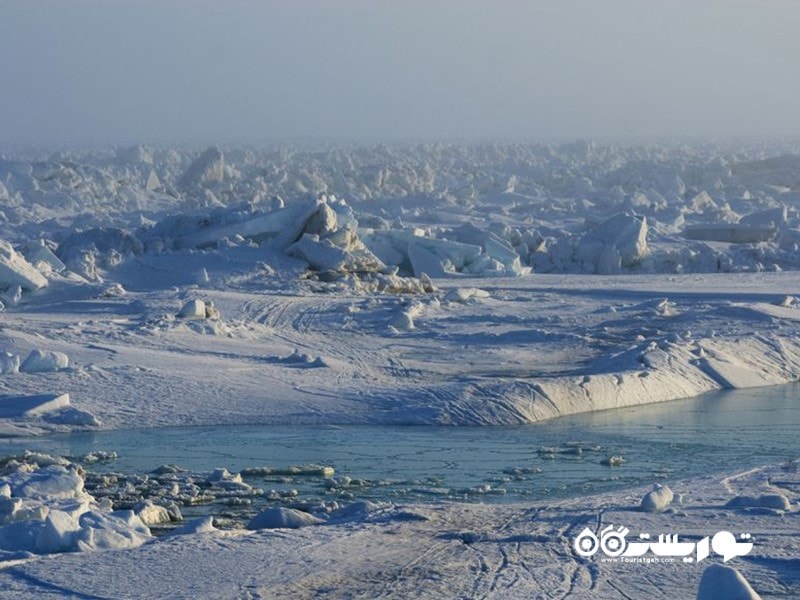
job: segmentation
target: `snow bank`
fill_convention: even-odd
[[[475,424],[492,425],[536,422],[565,415],[618,408],[695,397],[713,390],[756,387],[800,381],[800,340],[793,337],[754,336],[750,338],[735,338],[689,339],[647,344],[617,356],[604,367],[608,370],[587,375],[554,376],[489,382],[467,381],[446,386],[438,395],[447,399],[447,404],[439,403],[436,398],[425,397],[430,404],[427,408],[437,411],[436,421],[442,423]]]

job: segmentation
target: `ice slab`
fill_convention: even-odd
[[[0,418],[16,418],[38,416],[60,410],[70,406],[70,399],[69,394],[41,394],[43,395],[7,397],[0,398]]]

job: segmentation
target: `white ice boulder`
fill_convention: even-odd
[[[646,512],[663,512],[669,506],[673,499],[673,492],[667,485],[655,484],[653,490],[645,494],[641,501],[640,509]]]
[[[470,223],[468,223],[454,230],[452,234],[455,240],[462,243],[480,246],[486,256],[491,259],[499,263],[504,269],[515,272],[520,270],[520,257],[517,251],[512,247],[510,243],[491,232],[483,230]],[[477,270],[471,269],[472,273]]]
[[[734,567],[718,564],[710,564],[704,571],[700,581],[696,600],[760,600],[760,596],[750,585],[747,581]]]
[[[194,299],[185,303],[177,314],[177,317],[188,320],[196,320],[205,319],[207,314],[205,302],[202,300]]]
[[[210,485],[216,485],[225,482],[229,482],[242,483],[242,478],[240,473],[231,473],[225,468],[216,468],[206,479],[206,483]]]
[[[150,500],[146,500],[136,504],[133,508],[134,513],[138,516],[145,525],[151,526],[170,522],[171,519],[168,511],[165,507],[155,504]]]
[[[17,253],[9,243],[0,239],[0,288],[7,288],[11,286],[18,285],[24,289],[34,291],[48,286],[48,280],[21,255]]]
[[[176,528],[169,532],[169,536],[200,534],[217,531],[217,528],[213,524],[213,517],[207,516],[191,520]]]
[[[306,512],[295,509],[280,507],[273,507],[262,512],[251,519],[247,525],[247,529],[253,530],[266,529],[288,528],[293,529],[318,524],[324,521]]]
[[[45,351],[34,348],[22,363],[19,370],[24,373],[45,372],[52,372],[67,368],[69,365],[69,359],[67,355],[61,352],[55,351]]]
[[[44,522],[44,526],[38,532],[36,543],[36,552],[44,554],[68,551],[74,548],[76,535],[80,529],[78,518],[76,514],[60,510],[50,510]]]
[[[343,249],[336,247],[330,239],[320,239],[318,235],[304,234],[300,239],[285,250],[287,254],[304,260],[314,269],[318,270],[343,271],[353,270],[356,261],[352,255]]]
[[[582,236],[576,248],[576,257],[585,269],[591,272],[598,272],[598,266],[608,269],[612,262],[615,266],[618,254],[620,268],[629,268],[634,266],[646,257],[648,252],[647,239],[648,227],[646,218],[629,214],[619,213],[593,228]]]

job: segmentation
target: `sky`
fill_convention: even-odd
[[[0,144],[163,142],[270,142],[290,140],[370,140],[616,138],[800,135],[800,35],[800,2],[793,0],[263,0],[0,0]]]

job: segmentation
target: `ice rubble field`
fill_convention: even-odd
[[[497,425],[529,423],[561,415],[689,397],[720,388],[744,388],[797,381],[800,368],[800,146],[791,144],[601,146],[579,141],[561,146],[497,144],[205,150],[129,148],[113,151],[22,152],[0,160],[0,296],[3,303],[0,366],[0,433],[17,436],[78,428],[257,423],[355,423]],[[345,585],[372,598],[463,584],[465,595],[534,593],[615,594],[603,566],[573,556],[563,545],[586,513],[598,527],[608,509],[628,500],[604,497],[538,508],[440,507],[380,508],[379,515],[336,527],[311,527],[296,535],[212,533],[152,545],[146,508],[118,512],[83,492],[79,468],[53,459],[7,463],[3,470],[0,546],[10,561],[50,552],[143,546],[130,556],[126,551],[28,562],[2,571],[3,583],[22,596],[45,587],[55,593],[104,594],[80,570],[119,572],[146,563],[155,583],[190,563],[199,568],[199,552],[257,570],[218,581],[219,597],[287,593],[289,579],[305,591]],[[792,484],[778,492],[788,499],[781,516],[735,514],[737,526],[763,531],[772,545],[745,567],[749,580],[764,590],[796,590],[797,542],[780,536],[796,518]],[[700,507],[707,482],[687,482],[700,505],[663,516],[660,525],[695,529],[709,518],[732,516],[719,497]],[[636,598],[648,586],[696,586],[700,571],[660,568],[625,577],[636,588],[616,591]],[[465,539],[450,531],[456,522],[509,531],[508,539]],[[471,579],[424,566],[470,565]],[[201,575],[185,584],[216,589]],[[263,572],[265,554],[281,566]],[[651,517],[625,512],[635,525]],[[364,571],[368,556],[379,566]]]

